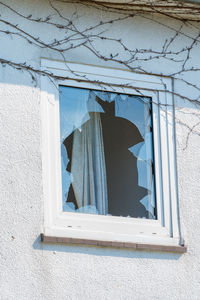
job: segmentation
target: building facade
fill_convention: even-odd
[[[131,5],[120,1],[116,4],[79,1],[21,1],[0,1],[0,58],[1,168],[1,244],[0,248],[1,266],[0,293],[2,299],[137,299],[199,299],[200,292],[199,203],[200,186],[199,182],[200,168],[199,140],[200,124],[199,102],[200,29],[198,21],[200,7],[191,3],[175,5],[173,1],[165,5],[157,3],[148,8],[146,3]],[[58,148],[56,130],[60,120],[56,119],[56,101],[62,101],[57,87],[89,90],[100,98],[98,113],[102,114],[113,110],[104,106],[116,93],[123,103],[124,95],[131,95],[135,99],[151,99],[153,108],[152,123],[144,123],[147,128],[153,127],[153,166],[147,170],[155,176],[154,204],[143,204],[141,212],[126,219],[128,212],[111,208],[115,217],[90,214],[88,218],[82,211],[69,213],[63,222],[53,217],[61,208],[58,198],[62,199],[60,167],[56,168],[54,159],[63,160]],[[139,200],[151,190],[147,201],[152,201],[152,189],[139,183],[138,178],[133,190],[124,197],[123,201],[140,186]],[[123,115],[119,116],[105,128],[128,128],[120,122]],[[127,161],[137,167],[139,177],[138,156],[133,152],[138,159],[132,161],[126,151]],[[136,144],[147,138],[135,129],[134,138],[138,133]],[[70,138],[64,141],[69,160]],[[118,148],[124,134],[114,141]],[[107,169],[107,180],[117,174],[118,170],[109,175]],[[83,123],[74,128],[74,132],[81,128],[83,136]],[[99,207],[106,203],[101,194]],[[140,130],[143,119],[135,123]],[[89,108],[90,119],[96,110]],[[161,123],[156,127],[156,115]],[[81,163],[79,154],[74,161]],[[55,153],[46,151],[55,147]],[[66,170],[72,173],[78,167]],[[160,138],[155,143],[156,133]],[[110,181],[113,185],[115,190],[116,182]],[[122,180],[120,176],[117,180],[121,184]]]

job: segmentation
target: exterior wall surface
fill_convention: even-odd
[[[38,75],[36,84],[32,82],[29,74],[8,66],[0,66],[0,128],[1,132],[0,153],[0,172],[1,176],[0,187],[1,210],[0,225],[1,230],[0,259],[0,299],[9,300],[100,299],[131,299],[141,300],[145,299],[182,300],[186,299],[196,300],[200,299],[200,236],[199,232],[200,222],[200,207],[199,203],[200,187],[199,179],[200,171],[200,141],[198,133],[200,128],[197,124],[199,119],[198,107],[175,96],[176,134],[178,185],[181,229],[188,249],[183,255],[172,253],[128,250],[115,248],[91,247],[55,244],[41,244],[40,239],[43,223],[43,198],[42,175],[41,140],[40,79]],[[114,37],[121,37],[132,47],[145,48],[149,44],[148,48],[159,48],[166,38],[171,36],[172,32],[170,28],[172,24],[179,28],[178,22],[159,17],[155,23],[148,18],[136,18],[128,19],[110,27],[110,31]],[[3,34],[0,41],[0,57],[9,60],[19,62],[27,61],[36,68],[40,67],[40,57],[63,60],[61,56],[57,53],[31,45],[18,36],[12,36]],[[59,34],[54,28],[28,22],[4,7],[0,7],[1,18],[8,20],[25,28],[31,33],[38,31],[43,38],[50,39],[52,35]],[[14,6],[17,10],[26,15],[47,15],[53,13],[49,6],[48,1],[3,1]],[[72,62],[85,63],[120,68],[117,64],[100,60],[85,48],[78,48],[67,53],[67,60]],[[84,26],[94,24],[97,20],[101,20],[103,12],[93,9],[81,8],[81,21]],[[148,70],[156,73],[176,72],[175,64],[164,60],[159,64],[154,60],[148,63]],[[182,85],[179,81],[175,81],[175,92],[195,96],[195,92],[188,86]],[[192,51],[190,62],[199,65],[200,61],[200,51],[198,43]],[[200,82],[196,73],[184,74],[184,80],[190,79],[195,83]],[[188,126],[196,125],[195,132],[189,136],[187,147],[185,147],[188,133]],[[72,16],[75,6],[69,4],[63,12]],[[195,36],[197,30],[185,27],[186,36]],[[178,41],[180,47],[185,45],[187,37],[181,36]],[[106,45],[106,50],[108,54],[115,46],[111,42]],[[168,24],[168,28],[158,24],[164,20]],[[0,23],[1,31],[7,28],[5,24]],[[100,48],[105,49],[103,42],[97,42]]]

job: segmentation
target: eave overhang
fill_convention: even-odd
[[[127,13],[132,11],[134,13],[144,13],[159,14],[167,16],[182,20],[200,21],[200,0],[187,1],[167,0],[140,0],[142,1],[134,0],[83,0],[78,3],[89,3],[95,6],[101,7],[105,9],[109,9],[118,10],[118,9],[122,12]]]

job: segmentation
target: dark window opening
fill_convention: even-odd
[[[150,98],[106,92],[93,91],[84,89],[65,87],[60,87],[60,117],[61,139],[62,167],[63,205],[63,211],[69,211],[128,217],[151,218],[156,218],[155,188],[153,168],[153,152],[152,131],[151,100]]]

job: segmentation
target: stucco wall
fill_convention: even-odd
[[[199,203],[200,187],[199,181],[200,169],[200,140],[198,134],[191,134],[186,149],[184,150],[188,131],[188,127],[179,123],[192,125],[199,121],[198,108],[175,98],[178,178],[178,184],[181,224],[182,232],[188,248],[187,253],[182,255],[167,253],[136,251],[117,249],[73,246],[52,244],[47,246],[39,241],[43,223],[43,204],[41,144],[40,91],[39,77],[36,88],[27,73],[16,70],[10,67],[0,66],[0,127],[1,131],[0,154],[0,175],[1,210],[0,225],[1,230],[0,259],[0,299],[4,300],[53,299],[161,299],[200,299],[200,237],[199,233],[200,219],[200,207]],[[147,19],[136,18],[111,27],[112,34],[117,37],[122,36],[130,46],[147,47],[158,47],[171,32],[157,23],[153,23]],[[36,67],[40,66],[40,57],[54,58],[61,59],[59,55],[30,45],[18,37],[11,37],[7,35],[1,35],[0,57],[21,62],[26,60]],[[50,11],[47,1],[21,1],[3,1],[14,4],[22,13],[37,15],[39,11],[43,16]],[[67,60],[74,62],[80,62],[113,67],[120,67],[111,63],[101,62],[94,55],[83,49],[77,49],[67,54]],[[158,64],[154,61],[148,65],[149,70],[156,72],[174,71],[174,65],[165,61]],[[28,26],[26,21],[20,19],[6,9],[1,7],[0,13],[4,19],[10,20],[14,23],[19,23],[21,27]],[[82,21],[85,24],[102,18],[102,12],[85,9]],[[29,25],[28,31],[33,32],[39,30],[42,35],[48,39],[55,33],[46,26],[40,28],[38,24]],[[193,51],[191,61],[199,65],[200,60],[198,44]],[[195,93],[188,87],[185,91],[180,83],[175,82],[175,91],[180,91],[188,94]],[[188,35],[194,36],[197,31],[185,28]],[[74,6],[68,6],[66,13],[72,13]],[[193,78],[193,82],[200,81],[195,74],[190,74]],[[186,38],[182,36],[179,40],[180,45],[184,44]],[[108,52],[113,47],[111,43],[105,46]],[[169,25],[176,25],[176,21],[170,20]],[[6,27],[0,23],[1,29]],[[98,47],[105,47],[102,43]]]

